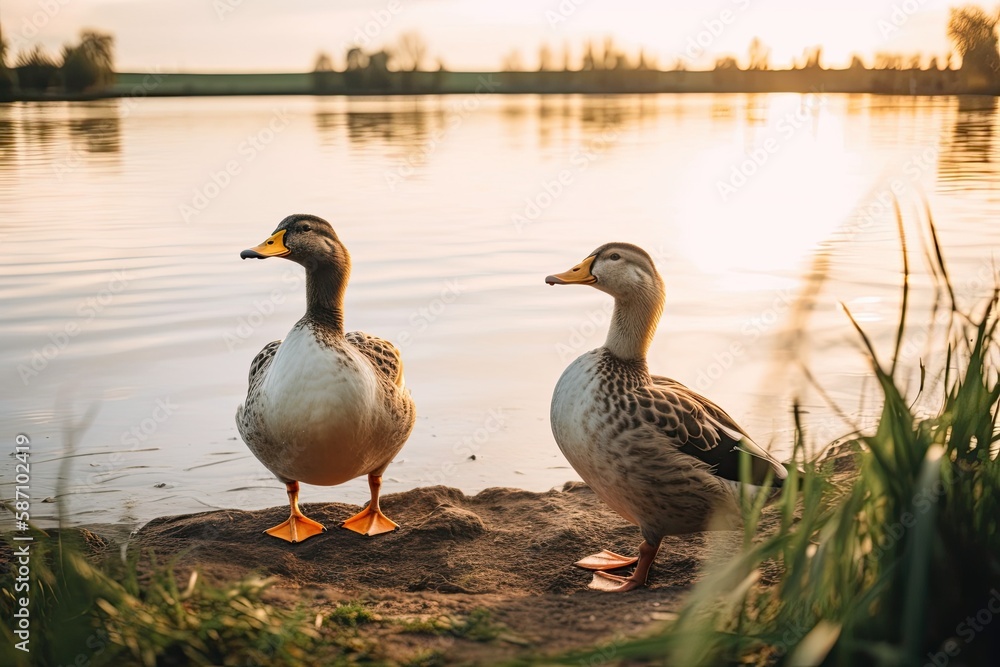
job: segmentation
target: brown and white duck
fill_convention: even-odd
[[[265,346],[251,363],[247,401],[237,409],[237,428],[250,450],[286,487],[290,505],[290,517],[265,533],[295,543],[325,530],[324,526],[304,516],[298,506],[299,482],[329,487],[367,474],[372,499],[367,507],[340,526],[368,536],[395,530],[398,526],[381,512],[379,501],[382,473],[405,444],[415,422],[415,407],[409,392],[404,389],[403,366],[399,351],[390,342],[365,333],[344,331],[343,299],[351,268],[350,255],[329,223],[315,216],[298,214],[284,218],[267,241],[241,252],[241,259],[284,257],[306,268],[307,311],[286,336]]]
[[[579,566],[596,571],[590,588],[607,591],[626,591],[644,586],[663,537],[712,529],[737,529],[740,524],[740,455],[749,456],[751,484],[778,487],[788,474],[785,467],[752,441],[727,413],[708,399],[671,379],[650,374],[646,357],[665,304],[664,284],[649,255],[637,246],[625,243],[604,244],[571,270],[545,278],[548,285],[589,285],[614,297],[615,305],[605,345],[581,356],[566,368],[555,388],[551,404],[551,428],[557,444],[574,469],[605,503],[640,529],[643,538],[638,558],[622,556],[606,550],[577,562]],[[636,563],[635,571],[628,578],[606,573]]]

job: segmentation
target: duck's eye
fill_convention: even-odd
[[[619,260],[621,258],[620,254],[616,253],[612,253],[609,257],[610,260],[615,261]]]
[[[299,231],[302,232],[308,232],[312,229],[309,225],[305,224],[301,226],[300,225]]]

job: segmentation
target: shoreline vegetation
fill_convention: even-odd
[[[954,50],[945,55],[878,52],[868,61],[854,54],[849,67],[838,69],[824,67],[822,47],[810,47],[786,70],[771,67],[770,50],[759,38],[752,39],[745,56],[717,55],[712,69],[693,69],[690,65],[703,60],[723,28],[721,23],[693,35],[685,52],[662,68],[645,49],[629,54],[609,36],[602,41],[588,41],[575,51],[567,43],[559,56],[548,44],[540,44],[535,67],[529,67],[516,49],[506,56],[499,71],[450,71],[440,59],[432,66],[428,46],[418,32],[403,32],[395,42],[374,46],[369,35],[359,31],[359,43],[347,48],[337,64],[329,53],[319,52],[311,72],[248,73],[117,72],[114,63],[114,37],[101,31],[83,30],[78,44],[66,45],[58,58],[20,39],[13,65],[6,64],[9,46],[0,33],[0,102],[93,100],[111,98],[254,95],[333,95],[560,94],[753,93],[830,93],[904,95],[1000,95],[1000,55],[997,31],[1000,15],[971,5],[951,9],[947,31]]]
[[[5,101],[76,101],[144,97],[250,96],[389,96],[519,94],[552,95],[597,95],[699,93],[787,93],[810,94],[833,93],[919,96],[942,95],[1000,95],[1000,85],[968,78],[961,70],[896,69],[809,69],[748,71],[744,70],[672,71],[650,70],[602,71],[412,71],[385,71],[374,77],[370,72],[355,76],[348,71],[285,73],[198,73],[122,72],[114,75],[114,82],[106,88],[72,93],[60,90],[18,92]]]

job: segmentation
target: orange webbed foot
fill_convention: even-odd
[[[588,586],[589,589],[605,592],[626,592],[644,587],[645,584],[632,577],[625,577],[608,574],[602,571],[595,571],[592,580]]]
[[[576,562],[575,565],[588,570],[603,571],[618,569],[630,566],[634,564],[638,561],[638,557],[626,557],[605,549],[600,552],[587,557]]]
[[[326,531],[326,528],[321,524],[301,514],[292,514],[287,520],[263,532],[276,537],[294,543],[303,541],[313,536]]]
[[[383,514],[380,509],[373,509],[369,506],[354,516],[340,524],[341,527],[366,536],[371,536],[391,532],[397,530],[399,526]]]

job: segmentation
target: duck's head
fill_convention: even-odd
[[[350,256],[330,224],[318,216],[303,214],[293,214],[282,220],[270,237],[257,246],[242,251],[239,256],[243,259],[251,258],[264,259],[271,257],[283,257],[309,268],[325,265],[334,265],[350,270]]]
[[[601,246],[578,264],[567,271],[546,277],[545,282],[550,285],[566,285],[573,284],[590,285],[619,299],[627,299],[634,296],[652,296],[663,292],[663,282],[649,254],[641,248],[635,245],[621,242],[612,242]]]

